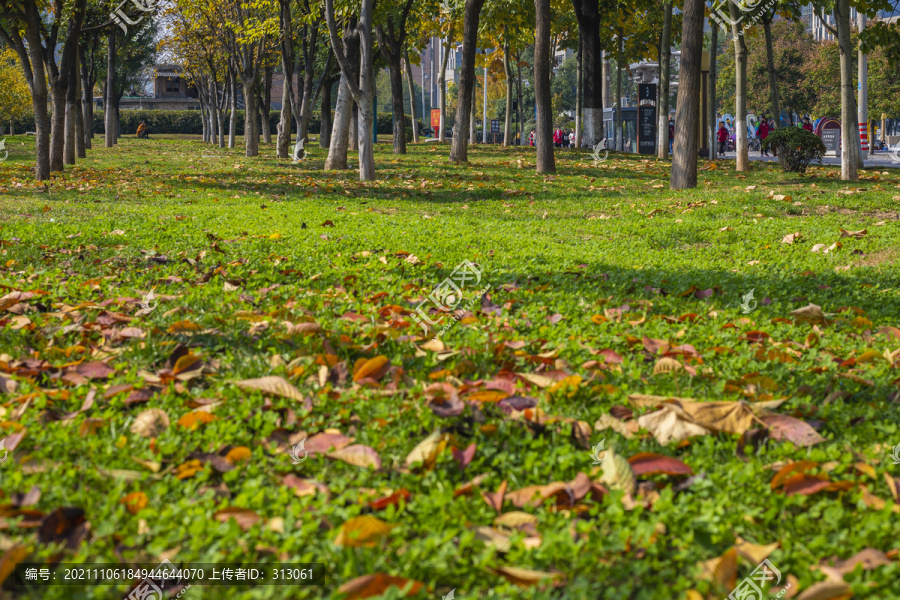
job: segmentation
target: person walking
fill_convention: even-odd
[[[724,121],[720,121],[719,126],[717,133],[718,145],[718,152],[720,155],[724,155],[728,138],[728,130],[726,129]]]
[[[802,128],[807,131],[811,133],[813,132],[813,129],[808,117],[803,117],[802,122]]]
[[[673,150],[673,145],[674,141],[675,133],[674,121],[670,118],[668,127],[669,147],[670,154]]]
[[[763,115],[760,125],[757,130],[757,138],[759,139],[761,146],[761,156],[769,156],[767,151],[763,144],[764,141],[768,136],[770,130],[767,117]]]
[[[534,130],[532,130],[529,135],[528,141],[530,146],[534,146],[535,134]]]

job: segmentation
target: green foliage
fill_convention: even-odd
[[[826,150],[825,145],[819,137],[813,133],[799,127],[788,126],[774,130],[761,142],[763,149],[767,151],[776,150],[779,162],[784,172],[790,172],[805,173],[808,166],[813,160],[821,162]]]

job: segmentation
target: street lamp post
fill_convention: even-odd
[[[430,127],[430,118],[426,118],[425,88],[426,84],[426,80],[429,80],[429,75],[425,74],[424,63],[423,61],[422,68],[422,116],[423,124],[428,123]]]

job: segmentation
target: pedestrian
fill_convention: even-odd
[[[803,123],[802,128],[807,131],[812,133],[813,131],[812,125],[811,125],[808,117],[803,117],[802,122]]]
[[[673,150],[673,145],[674,141],[675,133],[674,121],[670,118],[668,127],[669,147],[670,154]]]
[[[769,156],[767,150],[763,144],[764,140],[768,137],[769,131],[769,127],[768,120],[764,115],[757,130],[757,137],[760,141],[761,147],[761,156]]]
[[[724,121],[720,121],[719,128],[717,133],[718,139],[718,153],[724,155],[726,149],[726,145],[728,138],[728,130],[726,129]]]
[[[554,146],[556,147],[560,147],[560,132],[559,128],[555,129],[553,135]]]
[[[530,146],[534,146],[535,137],[535,133],[533,129],[529,134],[529,138],[528,138]]]
[[[569,144],[571,148],[575,148],[575,134],[574,130],[571,130],[569,134]]]

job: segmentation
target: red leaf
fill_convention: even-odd
[[[453,457],[458,463],[461,469],[464,470],[470,464],[474,457],[476,449],[476,444],[472,443],[464,450],[460,450],[456,448],[452,448],[452,453]]]
[[[628,459],[636,476],[661,474],[672,475],[689,475],[693,474],[692,469],[682,461],[676,458],[653,453],[640,453],[633,456]]]

